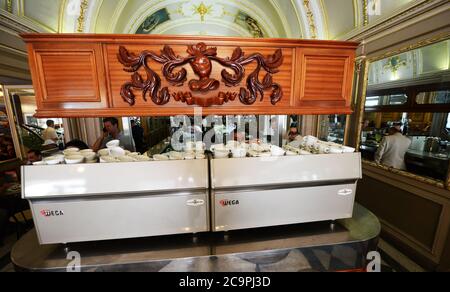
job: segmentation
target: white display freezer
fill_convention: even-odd
[[[225,159],[215,159],[211,161],[212,228],[215,232],[262,227],[341,219],[352,217],[357,181],[362,178],[361,157],[359,152],[342,154],[272,157]]]
[[[29,200],[40,244],[67,243],[141,237],[210,231],[209,200],[209,184],[208,159],[188,161],[162,161],[131,163],[60,165],[38,166],[22,166],[22,198]]]

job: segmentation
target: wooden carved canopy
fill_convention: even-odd
[[[355,53],[358,44],[351,42],[283,39],[267,39],[194,36],[83,34],[23,34],[22,36],[28,47],[30,69],[35,90],[37,106],[37,117],[167,116],[182,115],[193,115],[200,106],[204,115],[275,115],[298,114],[352,114],[352,93]]]
[[[274,54],[266,57],[259,53],[255,53],[246,56],[240,47],[236,48],[231,57],[222,58],[217,55],[217,48],[213,47],[208,48],[205,43],[201,42],[195,45],[188,46],[186,57],[177,56],[171,47],[166,44],[159,55],[150,51],[144,51],[137,55],[131,53],[123,46],[119,47],[118,60],[125,66],[124,71],[133,73],[131,82],[126,82],[121,89],[121,95],[128,104],[135,105],[135,95],[132,89],[141,90],[144,100],[147,101],[147,93],[149,93],[152,101],[157,105],[166,105],[170,100],[171,96],[177,101],[184,102],[189,105],[199,105],[205,107],[216,105],[222,105],[229,101],[235,101],[237,93],[219,91],[215,98],[206,98],[195,94],[219,90],[220,81],[211,77],[213,61],[233,71],[229,73],[226,68],[221,71],[222,82],[228,87],[234,87],[239,85],[245,77],[245,66],[253,62],[257,63],[256,69],[248,75],[246,82],[247,88],[241,87],[239,91],[239,100],[245,105],[253,105],[259,97],[262,102],[266,90],[272,89],[270,100],[272,105],[276,105],[284,95],[281,85],[273,81],[272,74],[276,74],[283,61],[282,51],[278,48]],[[182,87],[187,80],[187,70],[183,66],[189,63],[194,73],[200,79],[190,79],[188,83],[191,92],[171,92],[168,87],[161,88],[161,78],[147,63],[148,58],[162,64],[162,72],[165,78],[173,87]],[[144,68],[146,73],[146,80],[138,72],[140,68]],[[267,72],[260,82],[260,72],[262,68]],[[173,72],[180,67],[179,71]]]

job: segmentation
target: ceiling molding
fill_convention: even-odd
[[[15,56],[16,56],[20,59],[24,57],[26,61],[28,59],[28,55],[27,52],[2,44],[0,44],[0,51],[2,55],[4,53],[9,54]]]
[[[310,3],[312,12],[314,13],[314,18],[313,18],[316,29],[317,37],[319,39],[328,39],[328,29],[327,22],[325,19],[324,6],[321,4],[323,4],[321,0],[317,0],[315,1],[311,1]]]
[[[286,37],[288,38],[292,38],[293,36],[292,30],[290,29],[290,25],[288,21],[287,22],[287,18],[282,11],[282,10],[279,6],[275,0],[270,0],[271,5],[273,6],[278,15],[280,20],[282,23],[284,32]],[[280,36],[278,31],[278,35],[269,36],[272,37],[282,37],[281,34]]]
[[[361,0],[353,0],[354,14],[354,28],[357,28],[362,25],[362,11]]]
[[[329,25],[328,18],[328,13],[323,2],[323,0],[318,0],[320,3],[320,9],[322,13],[322,18],[324,30],[324,39],[330,39]],[[353,0],[356,1],[358,0]]]
[[[306,29],[303,24],[302,22],[301,13],[298,8],[296,3],[294,2],[297,0],[291,0],[291,3],[293,7],[297,20],[299,27],[300,27],[301,35],[301,36],[299,37],[304,38]]]
[[[303,38],[307,39],[311,39],[312,37],[310,28],[310,24],[309,24],[307,15],[303,4],[303,0],[293,0],[293,2],[297,12],[299,13],[299,16],[298,17],[301,22],[302,23],[304,28],[303,33]]]
[[[379,19],[367,26],[359,28],[348,33],[348,34],[341,36],[341,40],[361,41],[364,40],[368,42],[375,40],[382,37],[387,33],[392,33],[391,28],[400,29],[404,25],[406,21],[416,18],[417,22],[421,18],[423,19],[424,14],[436,9],[435,14],[439,13],[440,11],[444,9],[448,10],[448,0],[419,0],[399,10],[395,14],[385,17]],[[431,17],[433,14],[426,17]]]
[[[128,0],[121,0],[114,10],[114,12],[111,17],[111,20],[107,28],[107,31],[111,33],[115,33],[116,32],[116,28],[121,15],[122,15],[124,9],[128,3]]]
[[[25,5],[24,0],[17,0],[18,2],[18,16],[22,21],[22,19],[34,24],[39,27],[45,32],[56,33],[59,31],[62,26],[59,22],[61,20],[59,16],[61,11],[61,8],[62,4],[60,4],[60,6],[58,10],[58,15],[56,16],[57,20],[57,27],[53,28],[44,23],[43,23],[36,19],[28,16],[25,13]]]
[[[39,32],[43,33],[48,31],[31,21],[28,20],[7,12],[4,10],[0,9],[0,28],[6,29],[13,33],[19,34],[20,33],[26,32],[28,33]]]
[[[98,18],[100,14],[101,8],[104,2],[104,0],[98,0],[94,2],[95,8],[96,9],[92,9],[92,13],[88,18],[90,21],[89,27],[89,31],[92,33],[95,33],[97,28],[98,20]]]

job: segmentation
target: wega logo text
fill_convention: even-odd
[[[222,207],[231,206],[239,205],[240,204],[239,200],[222,200],[219,202]]]
[[[63,216],[64,214],[64,212],[60,210],[43,210],[40,212],[42,216],[47,217],[52,217]]]

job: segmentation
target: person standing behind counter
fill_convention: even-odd
[[[46,123],[47,127],[42,133],[42,138],[45,142],[50,140],[51,141],[55,143],[58,141],[58,137],[57,133],[55,129],[55,124],[53,120],[47,120]]]
[[[104,128],[103,136],[97,139],[92,148],[96,152],[101,149],[106,148],[107,143],[113,140],[120,140],[120,146],[129,151],[134,152],[135,148],[129,139],[127,139],[119,129],[119,123],[117,118],[110,117],[103,120]]]
[[[410,139],[402,135],[401,130],[397,127],[393,127],[389,129],[389,136],[384,137],[381,142],[379,147],[375,155],[375,161],[376,163],[402,170],[406,170],[406,166],[404,158],[412,142]]]

